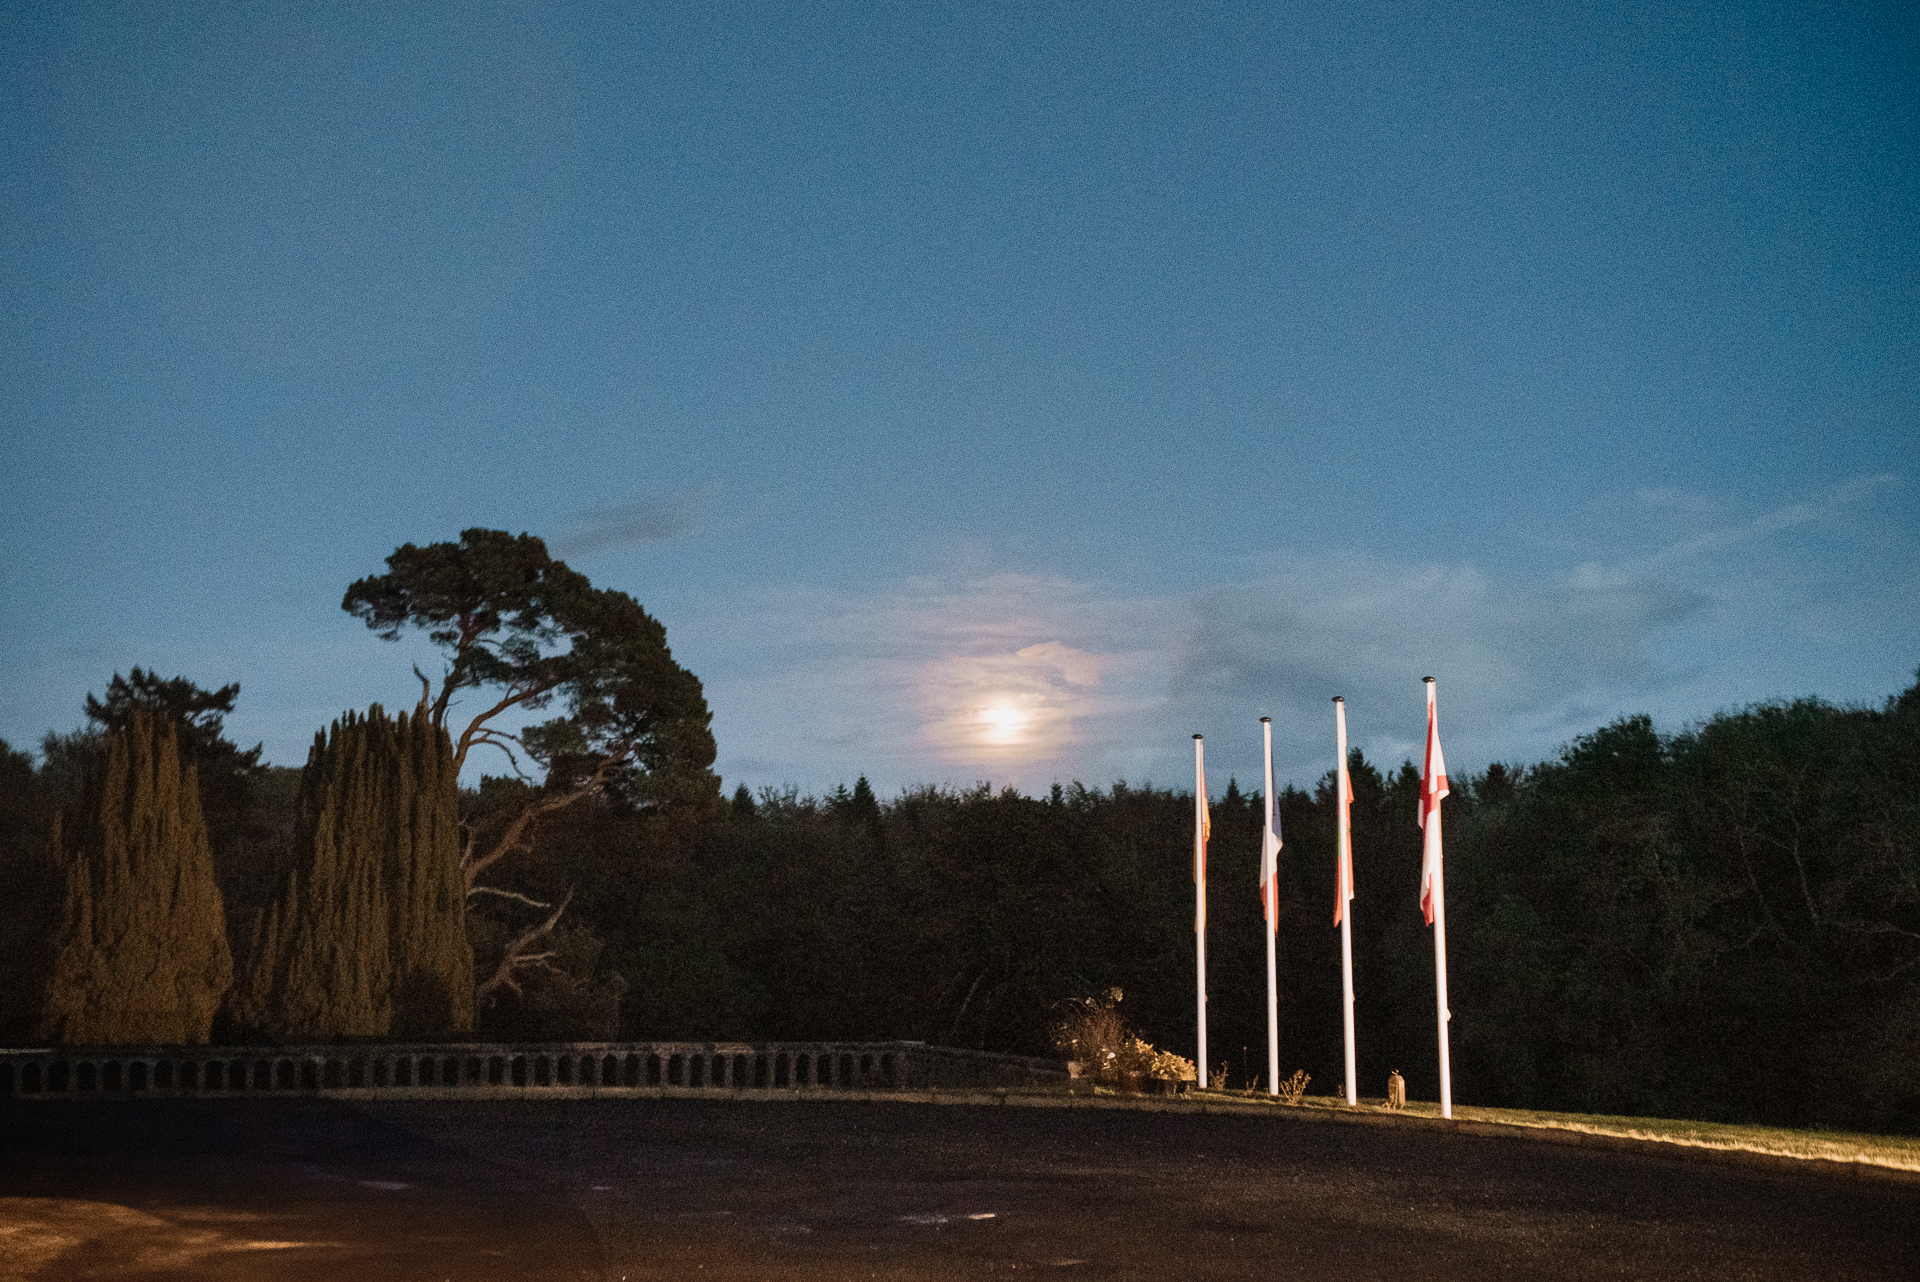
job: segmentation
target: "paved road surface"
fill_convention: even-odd
[[[1920,1279],[1920,1184],[1825,1179],[1527,1142],[1270,1118],[883,1103],[761,1103],[682,1100],[449,1102],[369,1105],[280,1100],[0,1107],[0,1279],[302,1279],[949,1279],[991,1277],[1381,1279],[1497,1278]]]

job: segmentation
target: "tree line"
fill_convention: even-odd
[[[318,735],[303,769],[273,769],[223,735],[239,686],[211,690],[135,668],[85,704],[89,727],[43,741],[41,763],[0,743],[0,869],[12,891],[0,905],[0,1035],[15,1043],[110,1044],[464,1038],[525,996],[521,978],[538,970],[569,989],[563,966],[592,931],[564,921],[572,891],[551,902],[493,883],[494,871],[530,854],[554,818],[587,801],[623,814],[642,846],[698,827],[720,809],[710,719],[698,680],[673,661],[661,626],[625,593],[596,589],[531,536],[472,529],[457,541],[396,549],[385,573],[354,582],[341,605],[386,640],[422,630],[446,657],[438,683],[415,669],[421,696],[411,712],[349,711]],[[473,749],[499,750],[514,776],[462,796],[459,772]],[[506,720],[545,709],[560,713],[543,721]],[[463,698],[479,694],[478,711],[456,715]]]
[[[1631,716],[1576,739],[1555,761],[1455,778],[1444,810],[1455,1098],[1484,1105],[1920,1132],[1920,684],[1869,710],[1806,700],[1753,706],[1671,735]],[[636,1027],[702,1035],[907,1037],[1040,1054],[1062,1001],[1121,988],[1123,1014],[1152,1043],[1193,1054],[1192,793],[1119,782],[1102,791],[1074,783],[1035,798],[992,788],[911,790],[883,805],[862,782],[822,798],[740,790],[706,841],[662,875],[616,953],[634,986],[622,998]],[[1410,761],[1388,771],[1352,752],[1356,1012],[1361,1093],[1378,1096],[1397,1069],[1416,1098],[1438,1097],[1432,942],[1418,903],[1420,777]],[[1278,953],[1282,1076],[1300,1068],[1332,1090],[1343,1077],[1338,933],[1333,923],[1336,813],[1332,770],[1310,791],[1282,789]],[[1257,888],[1262,799],[1232,781],[1210,807],[1209,1056],[1241,1086],[1266,1078],[1265,943]]]
[[[413,710],[348,712],[318,736],[305,768],[268,767],[223,737],[237,692],[134,671],[85,704],[90,728],[45,740],[39,760],[0,745],[0,857],[11,893],[0,901],[0,1035],[9,1040],[325,1040],[367,1038],[903,1038],[1044,1055],[1062,1004],[1119,988],[1122,1013],[1147,1040],[1190,1056],[1193,1036],[1192,793],[1148,784],[1058,785],[1037,798],[1004,788],[914,788],[882,801],[863,779],[819,798],[779,789],[720,791],[701,686],[672,660],[662,629],[629,598],[593,588],[529,537],[468,530],[459,542],[401,549],[342,602],[382,637],[422,629],[448,658]],[[1455,1097],[1466,1103],[1920,1132],[1920,684],[1871,709],[1806,700],[1752,706],[1671,735],[1630,716],[1575,740],[1555,761],[1455,778],[1445,810]],[[1397,1069],[1416,1098],[1437,1094],[1431,942],[1417,905],[1419,776],[1410,762],[1386,769],[1352,753],[1356,1016],[1362,1094],[1377,1095]],[[1282,790],[1279,941],[1282,1075],[1301,1068],[1330,1090],[1342,1077],[1338,937],[1332,924],[1336,811],[1331,770],[1309,790]],[[1211,1060],[1242,1086],[1265,1074],[1264,926],[1256,890],[1262,801],[1233,780],[1212,805],[1209,930]],[[109,1019],[102,941],[139,939],[149,988]],[[468,752],[486,749],[506,768],[464,791],[455,782]],[[556,706],[549,721],[507,729],[505,713]],[[119,894],[142,876],[168,893]]]

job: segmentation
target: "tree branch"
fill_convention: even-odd
[[[973,982],[956,1015],[948,1034],[949,1044],[956,1035],[965,1012],[983,980],[991,969],[991,962],[988,967],[983,969]]]
[[[525,746],[517,736],[487,728],[483,728],[473,735],[474,746],[494,746],[508,756],[511,765],[517,777],[524,781],[530,781],[531,778],[520,765],[511,745],[518,746],[525,750]]]
[[[532,955],[524,951],[535,941],[550,934],[571,901],[573,892],[570,888],[565,897],[544,921],[528,928],[510,942],[494,974],[476,989],[476,1002],[482,1001],[503,985],[518,994],[522,992],[513,975],[522,968],[547,967],[547,962],[557,954],[552,950]]]
[[[598,793],[616,768],[628,759],[630,751],[623,749],[602,759],[592,776],[570,792],[529,806],[510,823],[498,842],[484,856],[476,857],[471,839],[460,863],[466,890],[472,893],[477,875],[506,856],[517,851],[530,850],[538,823],[584,797]]]
[[[535,900],[525,895],[490,886],[474,886],[467,891],[468,895],[488,894],[515,900],[536,908],[544,909],[553,907],[552,902]]]
[[[456,746],[454,772],[457,778],[470,748],[486,731],[485,723],[506,710],[555,689],[560,683],[555,680],[541,683],[534,683],[525,688],[509,687],[507,693],[496,705],[474,717],[463,732]],[[444,716],[444,706],[436,710],[437,724]],[[442,691],[441,702],[443,706],[451,687],[449,686]]]

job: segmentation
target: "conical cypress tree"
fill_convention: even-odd
[[[390,1028],[392,987],[385,874],[393,784],[390,757],[379,742],[385,718],[376,704],[365,718],[349,713],[316,738],[303,773],[297,806],[295,863],[273,904],[256,921],[247,955],[246,975],[231,1007],[235,1022],[242,1030],[284,1041],[323,1041],[384,1036]]]
[[[55,822],[50,841],[53,857],[65,870],[67,890],[38,1032],[50,1043],[103,1045],[203,1043],[232,980],[232,965],[194,767],[182,762],[174,724],[140,709],[123,729],[106,734],[88,778],[77,822]]]
[[[238,1026],[285,1042],[392,1036],[416,1039],[465,1034],[473,1027],[474,980],[471,950],[465,938],[465,891],[459,868],[458,797],[449,738],[423,712],[390,720],[376,704],[363,717],[350,713],[317,739],[302,777],[296,863],[276,901],[256,923],[245,982],[232,1008]]]
[[[418,1039],[470,1033],[474,1025],[474,963],[465,928],[466,893],[461,873],[457,781],[448,734],[433,724],[424,705],[411,718],[403,714],[391,728],[397,773],[389,861],[390,948],[394,979],[393,1036]]]

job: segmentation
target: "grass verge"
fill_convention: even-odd
[[[1797,1158],[1866,1164],[1920,1173],[1920,1137],[1882,1136],[1820,1130],[1800,1130],[1760,1126],[1455,1105],[1454,1119],[1530,1128],[1557,1129],[1592,1135]],[[1299,1107],[1349,1112],[1342,1098],[1335,1096],[1306,1096]],[[1403,1114],[1439,1118],[1439,1108],[1436,1101],[1409,1101]],[[1364,1100],[1351,1112],[1390,1113],[1382,1100]],[[1245,1098],[1269,1099],[1264,1093],[1249,1093]]]

